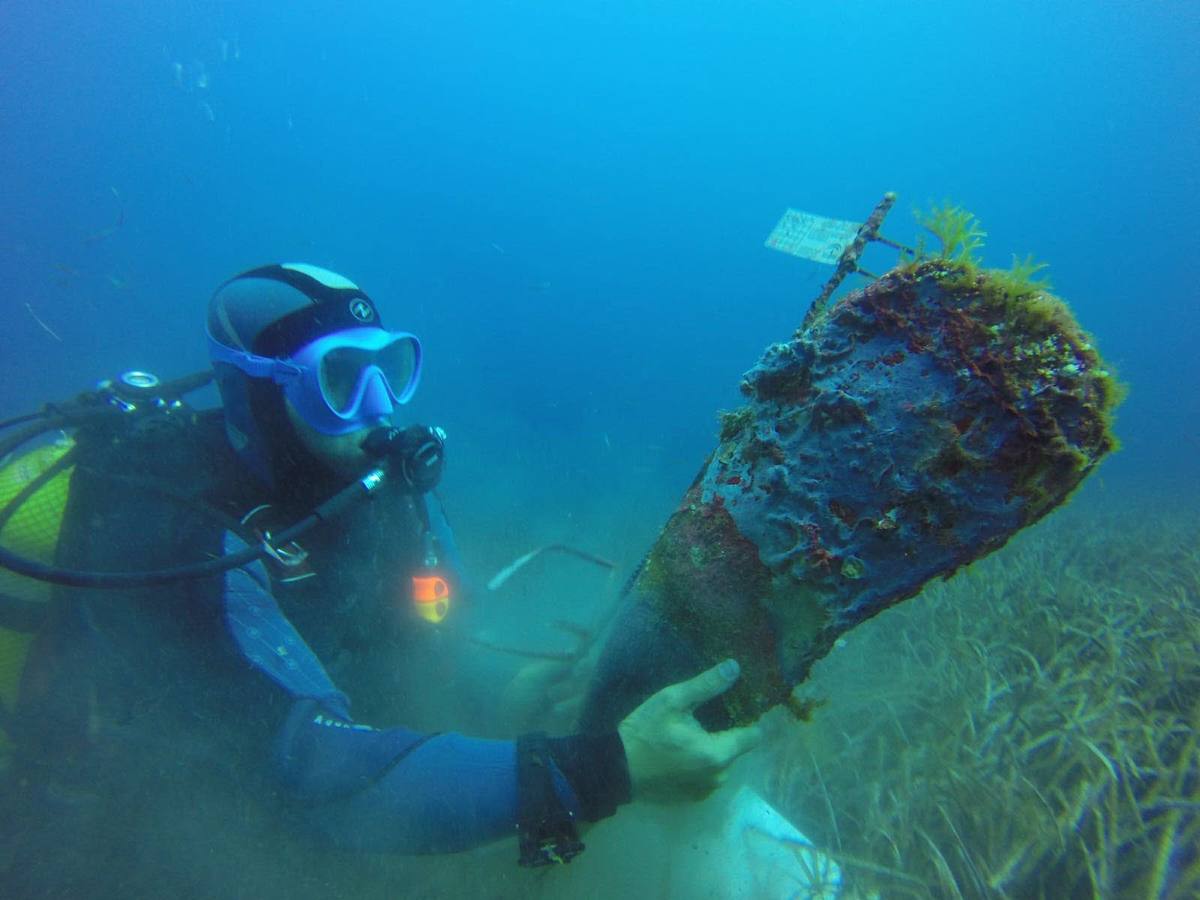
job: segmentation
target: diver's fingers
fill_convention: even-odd
[[[727,659],[691,679],[663,689],[664,698],[670,706],[678,710],[690,712],[702,703],[725,692],[737,679],[740,673],[740,667],[735,659]]]
[[[714,756],[722,766],[730,764],[735,759],[758,746],[762,740],[762,730],[756,725],[750,725],[726,730],[712,735]]]
[[[552,682],[546,689],[546,698],[554,704],[558,704],[577,696],[579,692],[577,686],[569,681],[568,677],[564,676]]]
[[[576,695],[553,704],[552,713],[556,716],[574,716],[579,712],[582,707],[584,697],[580,695]]]

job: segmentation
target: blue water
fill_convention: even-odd
[[[1196,211],[1200,206],[1200,6],[1191,2],[1012,0],[1004,3],[615,0],[400,3],[19,0],[0,10],[0,417],[28,411],[132,367],[175,377],[206,366],[202,318],[211,291],[241,270],[272,261],[305,261],[345,273],[373,297],[390,327],[417,332],[426,348],[425,380],[407,415],[446,426],[451,438],[445,493],[469,562],[483,577],[537,543],[568,540],[630,567],[648,545],[716,439],[715,411],[738,404],[737,382],[768,343],[793,331],[830,270],[764,248],[763,241],[785,208],[861,220],[888,189],[901,195],[884,233],[906,242],[918,236],[911,212],[947,198],[976,212],[989,234],[986,263],[1004,267],[1014,254],[1034,253],[1131,390],[1117,427],[1124,446],[1083,489],[1117,502],[1141,494],[1195,502],[1200,450]],[[531,634],[561,611],[549,583],[567,591],[585,577],[576,570],[543,574],[510,598],[513,631]],[[868,259],[875,270],[891,264],[878,248]],[[601,591],[585,583],[582,605]]]
[[[947,197],[977,212],[989,233],[988,262],[1004,266],[1012,253],[1035,253],[1133,390],[1119,420],[1126,450],[1104,466],[1107,482],[1167,487],[1195,480],[1200,437],[1196,352],[1196,229],[1200,20],[1195,4],[1118,2],[911,3],[523,2],[353,3],[67,2],[6,4],[0,42],[0,157],[4,331],[0,335],[0,412],[15,412],[70,393],[111,372],[139,365],[170,376],[205,365],[200,323],[207,296],[225,277],[269,260],[304,260],[340,270],[363,285],[394,325],[418,332],[428,348],[426,378],[412,415],[451,426],[464,494],[488,469],[516,463],[515,444],[536,444],[526,458],[547,466],[558,493],[588,495],[649,453],[671,460],[671,496],[688,480],[712,441],[714,409],[735,403],[737,379],[769,341],[788,334],[826,273],[817,266],[765,250],[762,241],[786,206],[843,218],[862,218],[885,189],[901,194],[887,232],[912,238],[911,209]]]

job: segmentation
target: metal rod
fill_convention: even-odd
[[[878,239],[878,230],[896,200],[896,194],[888,191],[876,206],[870,215],[859,229],[853,241],[845,249],[839,258],[834,272],[810,307],[798,331],[803,331],[824,307],[846,276],[858,270],[858,261],[865,249],[868,242]]]
[[[909,253],[915,255],[916,253],[915,249],[879,235],[875,235],[873,240],[900,251]]]

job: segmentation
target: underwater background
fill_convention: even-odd
[[[909,244],[919,235],[912,211],[948,199],[975,212],[988,234],[983,261],[996,267],[1033,253],[1129,389],[1115,428],[1123,444],[1067,505],[998,553],[855,632],[807,686],[827,704],[775,740],[745,777],[842,863],[848,890],[890,896],[1188,896],[1196,871],[1200,654],[1200,363],[1196,208],[1200,202],[1200,6],[1185,2],[678,2],[200,2],[8,2],[0,20],[0,316],[0,418],[30,411],[132,367],[176,377],[206,366],[201,317],[213,289],[242,270],[271,261],[305,261],[346,274],[378,303],[388,327],[416,332],[426,348],[424,381],[406,416],[443,425],[451,436],[444,494],[469,566],[482,579],[536,545],[565,541],[620,563],[612,579],[568,561],[540,562],[507,590],[481,598],[491,635],[537,648],[563,643],[556,619],[598,620],[716,442],[718,410],[736,406],[738,381],[768,343],[790,335],[832,269],[767,250],[762,243],[786,208],[860,221],[887,190],[901,196],[883,233]],[[339,896],[383,896],[400,876],[434,897],[487,885],[481,896],[670,896],[670,855],[653,850],[675,826],[647,814],[597,828],[599,851],[531,886],[505,854],[347,866]],[[637,844],[620,859],[644,879],[614,884],[612,846]],[[875,248],[866,266],[884,271],[895,258]]]

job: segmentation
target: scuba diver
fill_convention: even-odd
[[[423,351],[414,334],[386,330],[372,300],[347,278],[311,265],[262,266],[224,282],[208,304],[207,340],[221,408],[195,411],[178,397],[205,377],[170,390],[137,372],[72,406],[48,406],[28,435],[71,427],[71,441],[41,449],[57,462],[14,496],[0,495],[0,534],[41,487],[62,479],[62,511],[50,557],[39,561],[6,546],[0,552],[3,567],[54,585],[28,640],[14,708],[3,713],[13,755],[3,783],[3,892],[10,896],[163,894],[174,877],[203,895],[202,863],[237,881],[227,864],[256,845],[270,858],[280,821],[324,847],[413,854],[458,852],[516,834],[523,866],[566,862],[583,849],[579,827],[611,815],[631,798],[690,799],[710,793],[732,761],[758,743],[754,727],[708,733],[691,712],[732,685],[740,671],[733,660],[654,693],[610,730],[551,738],[538,732],[503,741],[413,726],[423,678],[443,677],[464,583],[451,530],[434,491],[443,468],[445,433],[439,428],[394,421],[419,384]],[[181,849],[170,863],[154,859],[167,845]]]

